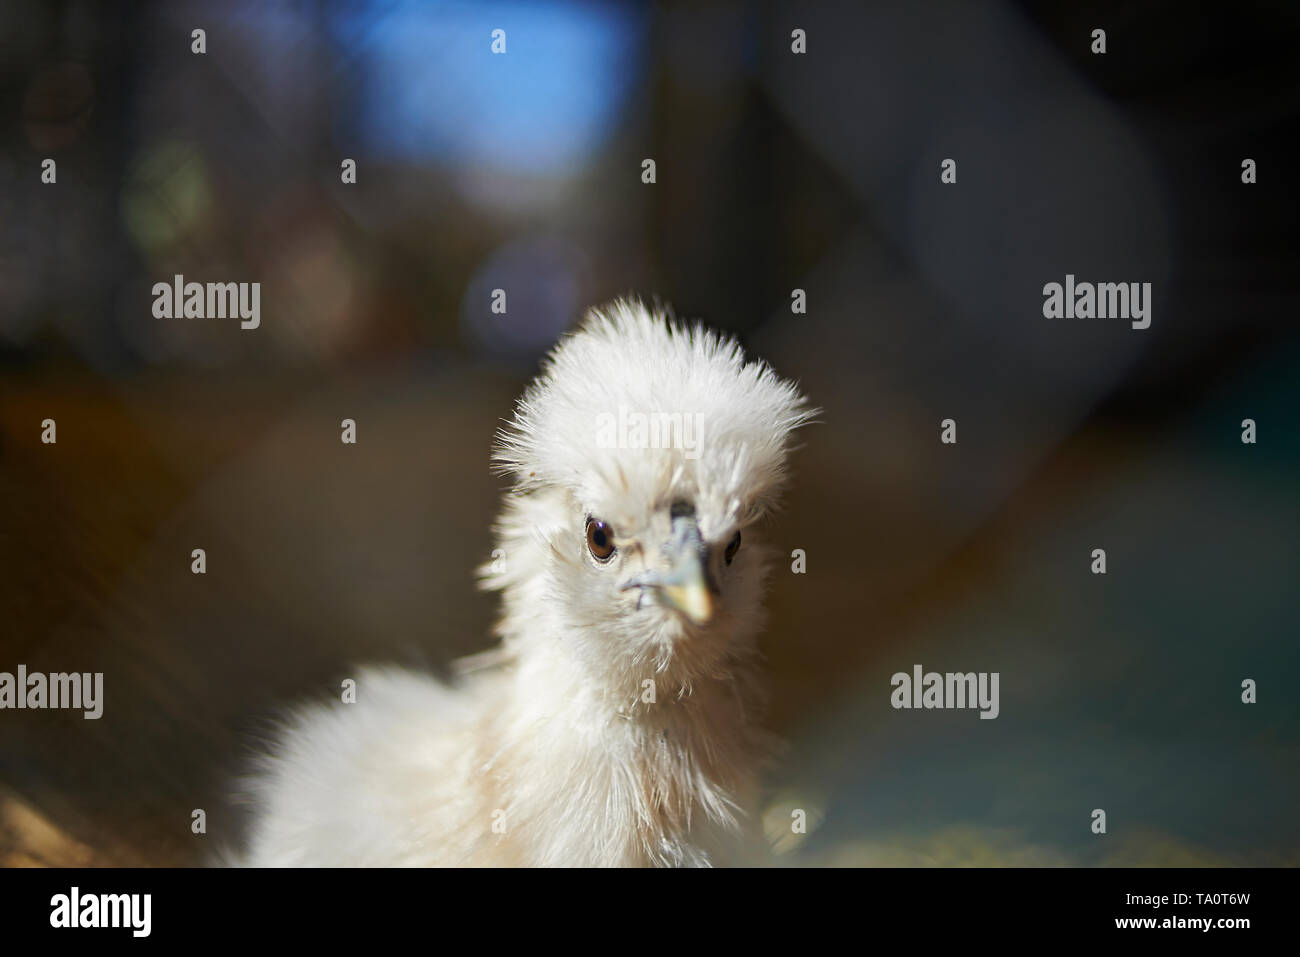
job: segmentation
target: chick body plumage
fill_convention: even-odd
[[[784,482],[789,435],[812,415],[798,391],[726,338],[671,322],[635,303],[621,302],[593,314],[558,345],[499,436],[496,464],[513,482],[495,531],[501,556],[479,570],[484,587],[502,592],[501,643],[487,666],[471,668],[454,686],[395,668],[361,673],[354,704],[306,708],[285,729],[277,752],[264,759],[252,786],[259,808],[245,862],[258,865],[710,865],[735,860],[766,744],[755,718],[763,703],[754,656],[768,556],[755,524],[774,506]],[[593,546],[592,523],[609,530],[610,541]]]

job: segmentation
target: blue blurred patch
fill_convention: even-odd
[[[484,165],[505,171],[560,176],[584,166],[613,132],[625,102],[640,76],[645,12],[632,6],[554,2],[372,3],[330,13],[330,31],[358,84],[356,109],[340,117],[340,138],[361,143],[368,154],[381,159],[454,165]],[[506,53],[492,53],[492,32],[505,30]]]

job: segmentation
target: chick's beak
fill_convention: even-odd
[[[686,554],[678,563],[667,578],[657,589],[661,601],[684,615],[695,625],[704,625],[713,617],[714,605],[713,595],[707,581],[707,572],[698,554]]]
[[[669,565],[667,572],[650,571],[631,579],[621,587],[625,590],[635,588],[652,589],[661,604],[676,610],[697,626],[705,624],[712,618],[715,610],[714,591],[707,569],[707,549],[701,540],[698,529],[693,520],[683,517],[673,520],[673,539],[664,549]]]

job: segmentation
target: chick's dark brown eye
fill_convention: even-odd
[[[611,558],[615,550],[612,531],[606,523],[593,519],[588,519],[586,530],[587,545],[591,554],[597,561],[604,562]]]
[[[737,532],[726,548],[724,554],[724,559],[727,565],[730,565],[741,545],[741,533]]]

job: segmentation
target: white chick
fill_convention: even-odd
[[[500,436],[494,460],[513,482],[496,529],[498,556],[481,570],[484,587],[502,592],[501,644],[451,688],[420,674],[389,670],[361,673],[354,703],[302,710],[254,781],[258,811],[244,863],[255,865],[514,865],[533,866],[710,865],[732,861],[745,831],[766,739],[754,721],[762,701],[754,657],[769,550],[760,545],[757,522],[774,507],[784,481],[790,434],[813,414],[796,388],[761,362],[747,362],[738,343],[700,328],[678,325],[634,302],[619,302],[595,312],[557,346]]]

